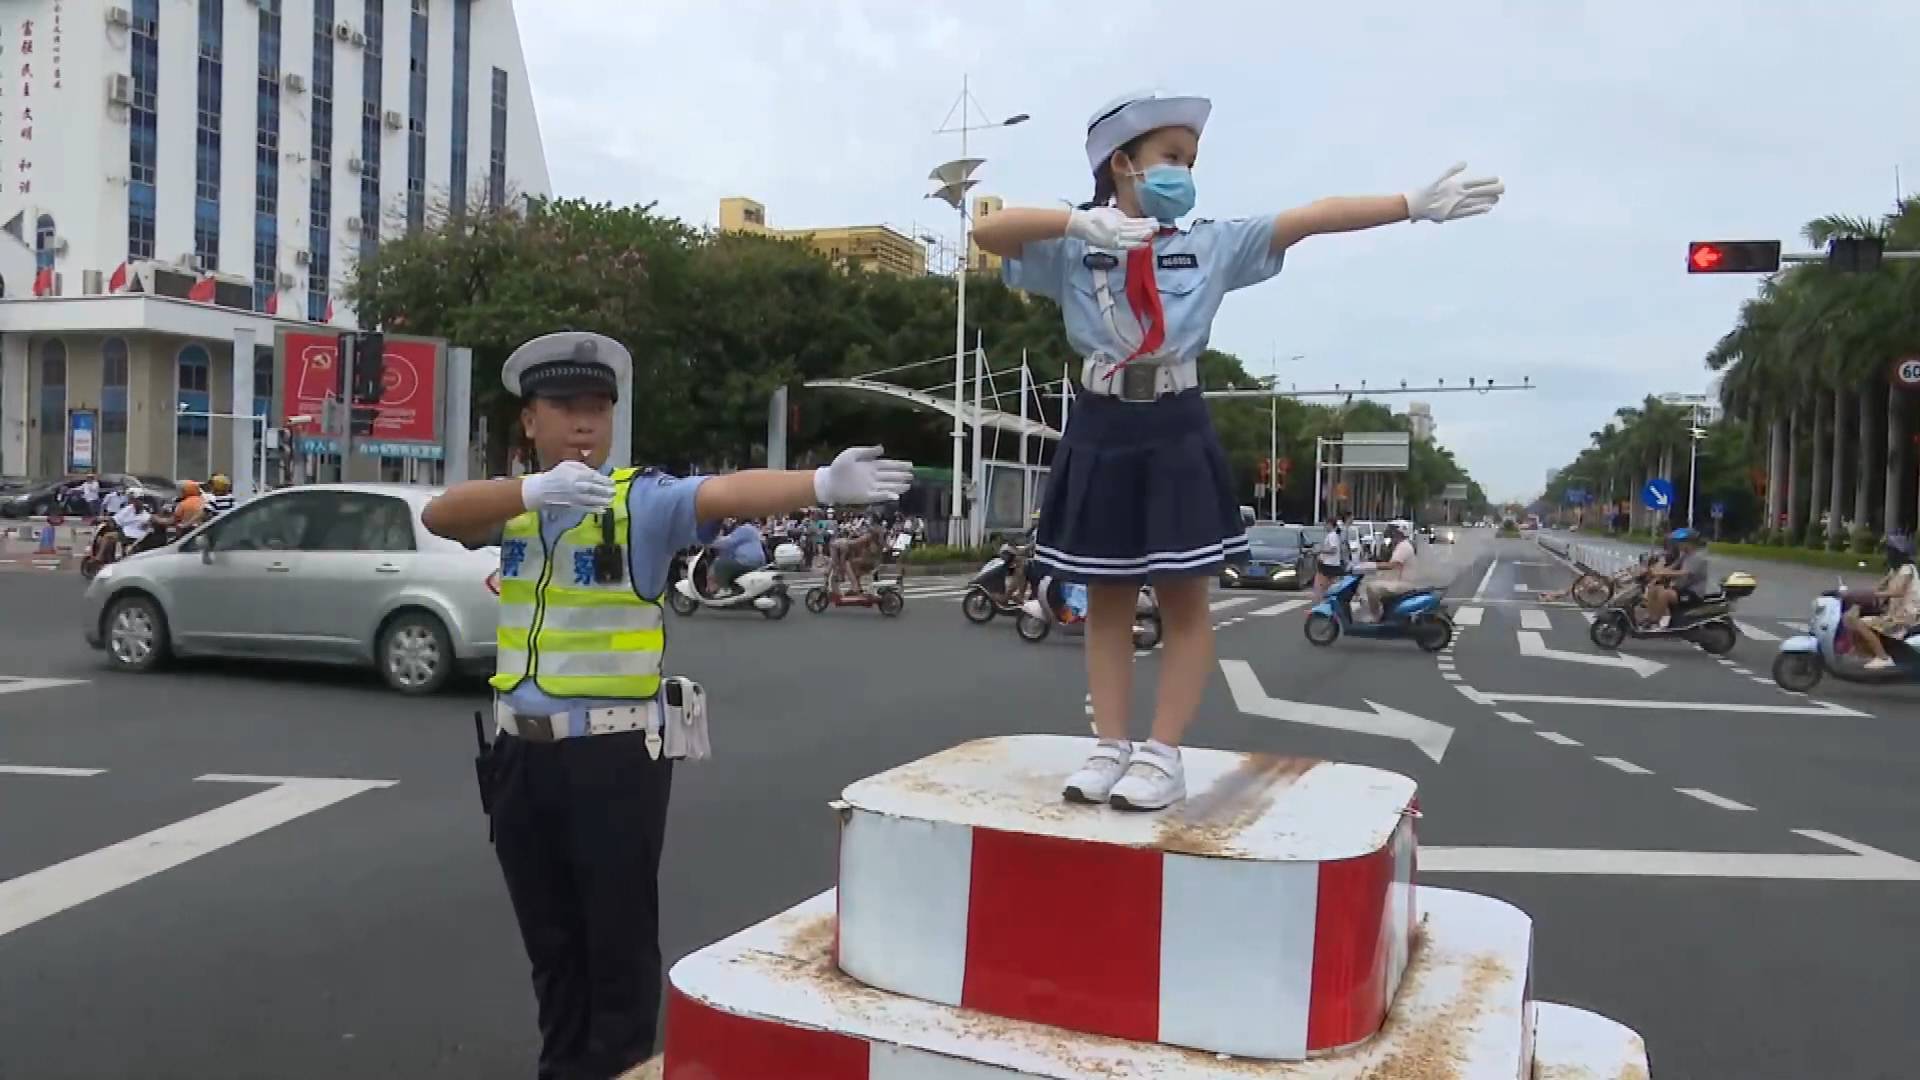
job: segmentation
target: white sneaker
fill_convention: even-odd
[[[1896,665],[1891,658],[1875,658],[1865,663],[1865,670],[1883,670],[1892,668]]]
[[[1100,740],[1085,763],[1067,779],[1063,787],[1063,797],[1069,801],[1093,804],[1104,804],[1117,783],[1126,772],[1133,748],[1131,743]]]
[[[1158,811],[1185,798],[1184,771],[1177,747],[1172,749],[1171,754],[1142,743],[1135,751],[1122,779],[1112,787],[1110,802],[1117,809],[1129,811]]]

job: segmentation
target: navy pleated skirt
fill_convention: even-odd
[[[1216,575],[1225,564],[1247,559],[1248,542],[1233,488],[1230,468],[1200,391],[1192,390],[1144,404],[1084,393],[1076,395],[1050,471],[1038,522],[1037,557],[1049,572],[1070,581],[1146,582],[1155,578]]]

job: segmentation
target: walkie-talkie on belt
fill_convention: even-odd
[[[609,508],[600,515],[601,533],[601,542],[594,547],[592,556],[595,583],[603,585],[619,584],[626,579],[626,561],[623,547],[617,542],[614,512]]]

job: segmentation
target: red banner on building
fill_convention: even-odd
[[[439,443],[438,343],[431,341],[387,338],[384,344],[384,388],[372,437],[376,440]],[[282,417],[306,414],[319,421],[327,395],[343,393],[342,376],[337,366],[337,334],[286,333],[282,337],[280,392]]]

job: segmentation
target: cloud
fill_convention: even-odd
[[[1895,62],[1834,60],[1808,48],[1846,26],[1848,40],[1903,41],[1920,37],[1920,7],[1906,0],[1755,6],[1739,0],[1535,4],[1463,0],[1438,19],[1410,7],[1258,5],[1231,0],[1117,0],[1097,8],[984,0],[957,10],[879,0],[571,1],[518,7],[554,185],[560,193],[659,205],[691,222],[712,222],[723,195],[758,197],[778,226],[876,222],[955,236],[953,213],[923,198],[927,170],[961,151],[957,136],[934,134],[958,96],[964,71],[987,119],[1030,112],[1030,123],[973,135],[967,150],[986,159],[982,188],[1026,205],[1085,198],[1084,120],[1100,102],[1143,83],[1208,93],[1217,103],[1196,174],[1205,215],[1269,212],[1327,194],[1406,191],[1457,159],[1506,179],[1510,195],[1493,216],[1443,227],[1407,226],[1304,242],[1275,281],[1228,299],[1212,341],[1261,368],[1269,354],[1307,354],[1285,377],[1313,383],[1529,375],[1541,390],[1508,396],[1436,395],[1439,436],[1491,491],[1523,495],[1574,453],[1615,407],[1664,390],[1699,390],[1709,377],[1699,362],[1756,284],[1745,278],[1688,278],[1681,266],[1686,239],[1795,237],[1802,222],[1825,212],[1876,213],[1892,203],[1894,165],[1920,183],[1920,139],[1908,74]]]

